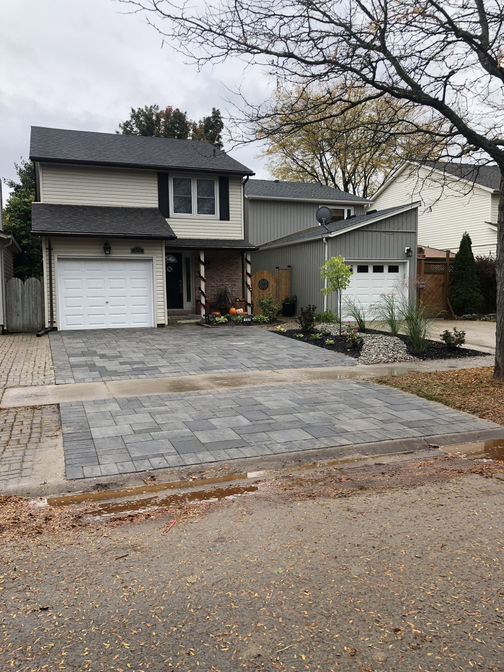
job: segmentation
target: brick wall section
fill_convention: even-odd
[[[243,291],[242,278],[242,257],[240,251],[232,250],[210,250],[205,252],[205,258],[207,263],[206,270],[206,285],[207,303],[211,303],[215,302],[217,295],[222,288],[227,287],[231,300],[242,296]],[[195,262],[195,292],[196,300],[199,301],[199,265],[198,258],[196,255]]]

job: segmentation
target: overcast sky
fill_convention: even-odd
[[[148,104],[171,105],[187,112],[190,118],[198,119],[218,106],[223,114],[232,113],[232,108],[227,101],[240,86],[255,104],[268,97],[269,85],[265,76],[257,70],[244,70],[241,63],[227,63],[199,73],[171,48],[162,45],[160,37],[141,15],[127,14],[125,6],[113,0],[0,0],[0,177],[15,178],[14,162],[28,157],[30,125],[109,132],[116,132],[119,123],[128,117],[130,108]],[[250,145],[229,151],[231,155],[255,171],[258,177],[269,177],[258,146]]]

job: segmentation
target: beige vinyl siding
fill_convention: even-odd
[[[418,241],[420,245],[441,249],[457,250],[463,233],[467,231],[471,237],[474,253],[482,255],[495,254],[496,246],[496,233],[486,222],[492,221],[492,194],[476,185],[471,190],[471,185],[440,175],[425,169],[418,170],[408,166],[389,183],[373,202],[373,207],[379,210],[420,200],[418,219]]]
[[[60,164],[40,164],[40,171],[41,201],[45,203],[103,206],[136,207],[158,207],[157,173],[153,171],[66,165]]]
[[[490,221],[496,224],[498,220],[499,199],[499,195],[497,194],[492,194],[491,197],[491,217]]]
[[[125,259],[139,258],[146,259],[153,258],[154,313],[156,324],[167,324],[165,271],[164,256],[164,241],[153,241],[138,239],[111,239],[111,258],[117,257]],[[105,238],[51,237],[52,251],[53,302],[55,327],[58,323],[57,306],[57,289],[56,278],[58,257],[91,258],[104,258],[103,246]],[[48,244],[48,238],[43,238],[44,285],[46,321],[46,326],[49,326],[49,286],[48,275],[49,269],[47,248]],[[138,246],[144,249],[144,255],[131,254],[131,249]]]
[[[172,217],[167,220],[177,237],[184,238],[231,239],[240,240],[244,238],[242,181],[240,177],[229,177],[229,204],[230,220],[226,221],[210,218],[202,218]]]

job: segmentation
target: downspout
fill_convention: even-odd
[[[324,263],[328,261],[328,246],[327,237],[323,237],[322,239],[324,246]],[[328,301],[328,297],[326,293],[324,293],[323,302],[323,311],[326,312],[328,308],[327,309]],[[327,277],[324,277],[324,289],[327,290],[328,284],[328,282]]]
[[[47,248],[48,258],[49,287],[49,326],[37,332],[37,338],[48,333],[57,329],[54,325],[54,316],[53,293],[53,268],[52,247],[51,240],[52,239],[48,238],[48,244]]]

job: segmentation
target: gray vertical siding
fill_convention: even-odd
[[[388,218],[333,238],[329,238],[329,256],[341,255],[346,259],[353,261],[364,260],[391,261],[406,261],[407,258],[404,251],[406,247],[412,248],[414,256],[410,258],[409,271],[410,275],[409,282],[414,282],[416,278],[417,221],[417,210],[415,209]]]
[[[409,285],[413,288],[416,278],[417,210],[413,209],[332,238],[328,238],[328,256],[341,255],[350,261],[406,261],[405,248],[412,247],[413,255],[409,260]],[[263,270],[274,272],[276,267],[292,266],[292,293],[298,296],[298,306],[314,303],[320,311],[323,306],[323,297],[321,290],[323,284],[320,275],[320,268],[324,260],[324,246],[321,238],[301,243],[260,250],[252,254],[252,272]],[[336,310],[336,297],[331,294],[328,298],[328,308]]]
[[[274,273],[277,267],[285,268],[291,265],[292,269],[291,284],[291,291],[298,299],[298,307],[311,303],[315,304],[318,310],[322,310],[323,300],[321,292],[322,283],[320,275],[320,268],[324,260],[323,242],[318,240],[304,244],[256,252],[252,253],[252,272],[267,270]]]
[[[317,224],[315,217],[316,212],[320,204],[315,203],[250,199],[245,198],[248,235],[251,243],[257,246],[295,232],[310,228]],[[358,204],[346,203],[340,207],[353,207],[355,215],[364,213],[364,207]],[[334,205],[335,208],[340,206]]]

